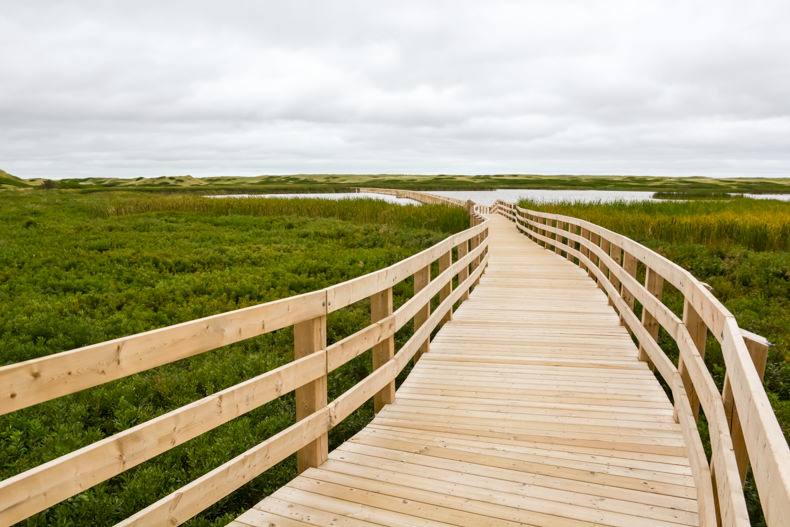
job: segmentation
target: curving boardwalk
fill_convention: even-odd
[[[637,360],[637,349],[605,296],[585,271],[524,238],[503,216],[491,217],[488,267],[479,285],[445,325],[397,392],[395,403],[386,406],[364,430],[329,454],[327,462],[308,470],[232,522],[232,526],[315,525],[616,525],[620,526],[697,525],[696,490],[680,426],[673,419],[673,406],[646,363]]]

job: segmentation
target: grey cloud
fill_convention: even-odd
[[[147,176],[190,174],[198,176],[320,172],[498,173],[515,172],[739,176],[789,176],[790,70],[783,51],[790,48],[790,7],[777,0],[746,6],[729,0],[692,2],[539,1],[271,2],[42,2],[4,2],[0,31],[0,168],[24,177]]]

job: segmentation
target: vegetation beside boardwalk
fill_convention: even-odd
[[[528,174],[468,175],[328,174],[277,176],[196,178],[191,176],[123,179],[107,178],[83,178],[54,180],[34,179],[20,179],[0,170],[0,188],[18,188],[41,189],[54,188],[87,190],[97,192],[122,189],[152,192],[171,191],[235,193],[300,192],[347,192],[359,187],[369,187],[423,190],[485,190],[502,189],[595,190],[739,193],[790,193],[790,178],[718,178],[686,177],[678,178],[643,176],[540,175]]]
[[[733,313],[741,327],[765,337],[775,345],[769,351],[764,384],[770,400],[786,438],[790,441],[790,252],[790,202],[738,198],[726,201],[708,201],[616,203],[564,203],[548,204],[525,201],[518,203],[521,207],[585,219],[631,238],[658,252],[691,272],[696,278],[713,286],[713,294]],[[709,335],[705,360],[719,388],[724,385],[724,363],[719,343]],[[746,488],[749,508],[754,525],[760,525],[763,521],[753,482],[749,481]],[[664,301],[677,315],[682,315],[683,301],[679,292],[666,283]],[[658,341],[676,364],[678,351],[672,339],[662,330]]]
[[[388,266],[469,226],[466,210],[441,206],[400,206],[376,200],[345,201],[272,199],[250,200],[201,198],[193,195],[149,195],[119,191],[97,194],[55,190],[47,192],[0,192],[0,343],[0,364],[12,363],[318,289]],[[290,327],[0,417],[0,479],[6,478],[293,360],[293,339]],[[109,525],[126,517],[294,423],[293,397],[288,395],[163,454],[27,520],[26,525]],[[293,456],[189,522],[193,525],[223,525],[296,475]],[[369,308],[365,300],[329,316],[328,339],[330,343],[370,324]],[[334,398],[369,373],[371,358],[367,352],[329,375],[329,398]],[[360,428],[372,417],[372,405],[366,405],[329,434],[333,448]],[[411,295],[413,284],[409,280],[394,289],[396,307]],[[399,345],[411,334],[409,325],[396,335]]]

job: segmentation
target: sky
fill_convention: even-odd
[[[91,1],[0,0],[0,168],[23,178],[206,176],[324,173],[487,174],[508,173],[742,177],[790,176],[790,2],[709,0],[390,1]]]

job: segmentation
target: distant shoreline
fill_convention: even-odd
[[[191,176],[125,179],[117,178],[82,178],[53,180],[43,179],[22,179],[0,170],[0,189],[69,189],[89,191],[120,190],[151,191],[184,191],[228,193],[329,192],[352,192],[358,187],[394,188],[420,190],[487,190],[506,189],[647,191],[658,192],[711,192],[765,194],[790,194],[790,178],[729,178],[683,177],[559,175],[424,175],[345,175],[339,174],[276,176],[195,178]]]

